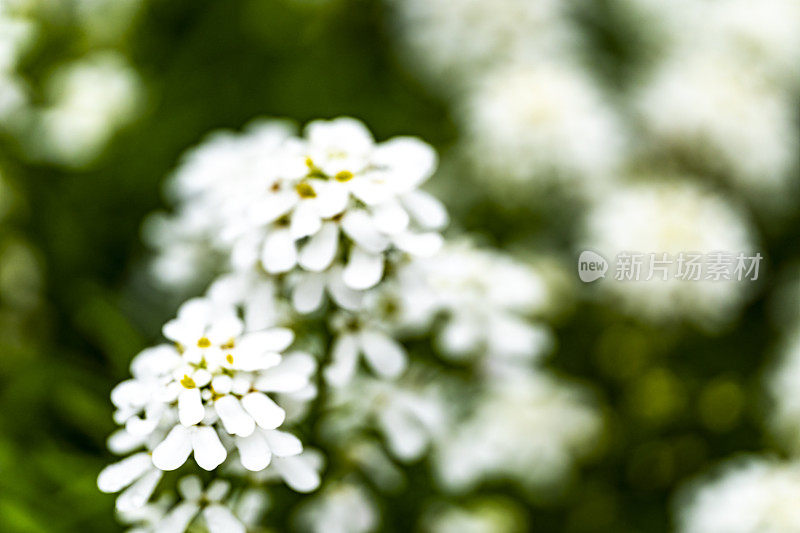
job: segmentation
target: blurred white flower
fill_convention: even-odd
[[[464,148],[466,155],[487,184],[513,188],[524,183],[560,183],[566,191],[579,193],[601,190],[618,171],[624,157],[625,134],[613,108],[592,80],[581,71],[566,62],[538,62],[526,64],[515,63],[499,68],[485,78],[468,98],[461,115],[466,141]]]
[[[638,281],[617,281],[612,271],[597,287],[611,295],[622,304],[623,309],[647,320],[660,321],[688,320],[706,329],[713,330],[731,321],[747,297],[749,284],[735,279],[718,279],[684,280],[675,277],[678,265],[677,256],[681,253],[711,254],[715,252],[755,254],[751,228],[744,214],[720,195],[689,182],[663,181],[624,186],[598,199],[588,216],[584,247],[598,252],[612,262],[619,253],[668,254],[672,259],[666,280],[655,274],[649,281],[647,269],[643,267]]]
[[[75,166],[84,166],[94,160],[114,133],[134,118],[142,92],[141,83],[137,74],[122,57],[111,52],[98,52],[59,67],[49,79],[47,90],[50,104],[39,112],[37,123],[28,142],[34,151],[49,160]]]
[[[390,453],[399,460],[408,462],[420,459],[434,439],[441,434],[446,425],[447,415],[444,396],[435,384],[414,378],[414,372],[398,381],[388,381],[362,377],[355,379],[345,387],[334,389],[329,404],[330,413],[323,425],[323,431],[330,440],[335,441],[341,446],[349,446],[354,435],[377,430],[383,437]]]
[[[394,8],[392,22],[396,24],[400,39],[408,55],[408,63],[419,70],[446,92],[463,87],[497,65],[513,60],[533,60],[562,54],[574,46],[578,34],[567,19],[566,12],[568,8],[565,3],[557,0],[452,0],[431,2],[426,0],[397,0],[391,3]]]
[[[296,517],[301,531],[309,533],[367,533],[376,530],[379,522],[379,514],[371,498],[362,486],[343,482],[326,486],[321,493],[302,505]]]
[[[678,531],[682,533],[788,533],[800,531],[800,508],[796,505],[800,496],[800,465],[759,458],[747,458],[729,464],[715,477],[698,481],[680,494],[678,512]]]
[[[785,202],[791,183],[798,145],[797,125],[793,96],[776,90],[738,62],[738,56],[707,53],[678,54],[662,63],[634,97],[636,110],[653,142],[676,150],[703,163],[706,168],[721,175],[746,194],[758,201]]]
[[[437,334],[437,342],[445,356],[461,359],[478,354],[490,359],[519,360],[529,362],[536,359],[550,348],[552,340],[549,330],[530,319],[548,305],[550,296],[543,280],[532,267],[520,263],[502,254],[477,248],[467,242],[457,242],[447,245],[435,257],[411,263],[409,275],[425,281],[423,287],[409,293],[415,296],[425,294],[433,300],[429,307],[444,315],[443,327]]]
[[[484,480],[513,480],[527,488],[552,487],[570,473],[577,459],[589,451],[597,438],[600,427],[600,421],[597,413],[582,391],[559,382],[539,372],[514,369],[495,380],[488,388],[473,399],[474,406],[465,417],[456,419],[436,444],[434,459],[439,480],[444,487],[457,491],[467,490]]]

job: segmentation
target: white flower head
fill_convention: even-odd
[[[193,452],[196,464],[206,470],[214,470],[222,464],[233,449],[237,450],[240,464],[247,470],[258,471],[267,468],[273,457],[290,457],[302,453],[302,444],[293,434],[277,429],[285,422],[286,414],[273,398],[283,395],[306,394],[315,366],[312,356],[299,352],[282,355],[295,338],[290,329],[276,327],[247,333],[234,308],[206,298],[197,298],[182,305],[177,318],[164,325],[164,335],[176,344],[146,349],[134,359],[131,365],[133,378],[123,382],[112,391],[116,422],[125,426],[109,439],[109,447],[121,453],[127,453],[143,446],[152,453],[140,452],[103,470],[97,480],[102,491],[115,492],[131,486],[118,500],[118,508],[125,510],[144,505],[160,479],[161,471],[175,470],[183,465]]]
[[[304,530],[313,533],[367,533],[375,530],[379,522],[379,512],[370,496],[362,486],[349,483],[340,483],[327,486],[321,493],[310,500],[301,507],[296,518],[298,523],[302,525]]]
[[[442,238],[435,232],[447,223],[447,213],[435,198],[417,189],[436,169],[436,153],[427,145],[411,137],[399,137],[377,144],[363,124],[353,119],[343,118],[330,121],[316,121],[307,125],[304,137],[291,136],[283,123],[264,123],[240,136],[218,136],[194,151],[174,177],[172,188],[180,202],[172,240],[151,238],[160,249],[180,248],[182,240],[198,242],[229,256],[235,270],[248,270],[258,265],[271,276],[294,272],[309,274],[303,279],[299,306],[304,310],[320,301],[318,287],[338,285],[358,291],[374,287],[384,276],[386,255],[393,251],[414,255],[429,255],[436,252]]]
[[[600,421],[592,404],[579,389],[561,383],[539,372],[515,369],[475,399],[474,408],[463,418],[456,419],[444,438],[438,440],[434,458],[439,480],[445,488],[456,491],[465,491],[484,480],[497,479],[511,479],[528,488],[550,487],[569,474],[576,461],[589,451],[599,431]]]
[[[686,488],[678,500],[678,531],[682,533],[779,533],[800,531],[800,509],[796,504],[800,494],[800,465],[759,458],[747,458],[733,462],[712,479],[701,480]]]
[[[462,114],[467,138],[463,151],[488,183],[507,188],[527,183],[560,183],[568,191],[576,184],[579,191],[595,192],[618,172],[624,156],[625,134],[614,110],[594,82],[568,63],[537,62],[509,65],[498,69],[486,77],[468,99]]]
[[[663,259],[663,253],[671,260],[665,281],[661,273],[650,278],[646,266],[641,268],[640,281],[621,281],[612,279],[616,274],[612,272],[598,287],[623,305],[623,309],[647,320],[658,322],[686,320],[709,330],[717,329],[730,321],[745,301],[749,291],[749,282],[736,280],[733,275],[728,279],[707,279],[708,273],[700,272],[699,280],[678,278],[678,258],[682,252],[685,259],[694,254],[707,263],[718,253],[721,260],[741,254],[753,256],[756,252],[751,236],[752,232],[744,213],[723,197],[689,182],[665,181],[628,185],[599,198],[588,217],[583,249],[595,250],[612,263],[620,253],[635,254],[655,254],[656,259]]]

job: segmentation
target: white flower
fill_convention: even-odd
[[[431,148],[417,139],[400,137],[376,144],[362,123],[344,117],[330,121],[318,121],[308,124],[304,138],[293,137],[284,123],[264,123],[240,136],[218,135],[191,153],[173,179],[171,188],[180,203],[176,217],[153,226],[149,240],[167,257],[200,246],[229,257],[234,270],[249,270],[258,264],[270,275],[296,271],[322,274],[338,270],[342,285],[354,290],[364,290],[377,284],[383,276],[385,256],[395,249],[411,255],[431,255],[440,246],[441,237],[434,231],[446,225],[447,213],[435,198],[417,189],[434,171],[437,157]]]
[[[330,440],[335,441],[341,446],[350,447],[354,434],[376,430],[383,435],[389,452],[398,459],[405,462],[415,461],[422,457],[435,437],[441,435],[446,425],[446,411],[443,397],[438,388],[420,379],[419,371],[396,382],[360,377],[353,380],[345,387],[334,389],[329,406],[331,413],[323,427],[324,432]]]
[[[738,57],[705,53],[688,55],[679,54],[663,62],[644,85],[639,88],[635,100],[636,110],[646,130],[660,147],[673,148],[703,164],[705,168],[726,178],[736,187],[759,201],[783,202],[790,183],[798,145],[797,124],[795,119],[793,95],[780,92],[738,63]]]
[[[370,496],[361,486],[348,483],[340,483],[327,486],[324,491],[307,502],[300,508],[298,518],[305,531],[312,533],[367,533],[375,530],[378,524],[379,514]]]
[[[258,471],[266,468],[274,458],[290,458],[303,452],[302,444],[293,434],[276,429],[286,420],[286,413],[271,396],[308,400],[315,395],[316,389],[311,380],[316,368],[314,358],[302,352],[294,352],[284,357],[280,354],[295,340],[291,330],[277,327],[246,332],[232,305],[225,305],[210,299],[198,298],[183,304],[176,318],[164,325],[164,335],[176,343],[147,349],[134,358],[131,367],[132,378],[121,383],[112,392],[116,422],[126,426],[109,438],[109,447],[117,453],[128,453],[144,447],[152,453],[140,452],[105,469],[98,478],[98,485],[104,492],[117,492],[131,485],[117,500],[119,510],[129,511],[145,504],[161,478],[161,471],[175,470],[183,465],[193,452],[196,464],[207,471],[214,470],[222,464],[232,450],[237,449],[241,466],[248,470]]]
[[[260,483],[280,479],[296,492],[309,493],[317,489],[321,483],[320,472],[324,465],[324,459],[322,454],[316,450],[305,449],[301,454],[283,457],[275,457],[269,467],[261,471],[249,474],[251,478]]]
[[[663,181],[653,183],[629,185],[597,199],[597,203],[589,214],[583,248],[596,251],[613,263],[619,253],[662,254],[666,253],[673,261],[664,281],[658,272],[648,281],[648,263],[641,267],[639,281],[616,281],[612,271],[598,288],[619,301],[627,311],[647,320],[665,322],[685,319],[711,331],[731,321],[748,295],[748,282],[720,279],[685,280],[676,278],[679,254],[712,254],[716,252],[753,256],[757,252],[751,238],[751,229],[742,211],[719,195],[689,182]]]
[[[712,479],[701,480],[684,490],[679,499],[678,531],[682,533],[786,533],[800,531],[800,509],[796,504],[800,495],[800,465],[759,458],[747,458],[733,462]]]
[[[447,489],[463,491],[486,479],[512,479],[529,488],[546,487],[558,482],[568,474],[576,461],[589,449],[596,439],[600,424],[597,413],[580,391],[537,372],[516,369],[494,382],[489,389],[474,399],[476,407],[464,418],[455,420],[437,443],[434,459],[439,480]]]
[[[224,501],[230,488],[229,483],[221,480],[215,480],[204,490],[200,479],[194,475],[180,479],[178,487],[182,500],[165,515],[158,523],[154,529],[159,533],[184,533],[198,516],[202,516],[203,522],[209,533],[245,533],[245,526],[234,514]]]
[[[391,336],[382,326],[380,319],[372,319],[369,314],[355,314],[342,311],[333,317],[334,328],[337,333],[331,349],[331,363],[324,371],[325,379],[332,385],[338,387],[346,385],[355,375],[359,354],[363,354],[366,361],[374,372],[380,376],[389,379],[397,378],[407,367],[407,355],[404,347]]]
[[[466,242],[448,244],[440,253],[430,259],[416,261],[408,265],[409,271],[400,275],[424,279],[424,285],[410,291],[418,298],[427,293],[433,301],[431,305],[445,316],[443,328],[437,335],[438,344],[446,356],[457,359],[481,353],[490,358],[525,360],[535,359],[548,350],[552,341],[549,331],[528,318],[544,309],[549,297],[543,280],[533,268],[491,251],[478,249]],[[430,314],[421,309],[416,314]]]
[[[110,53],[98,53],[61,67],[52,75],[48,91],[52,103],[40,112],[38,125],[29,141],[33,150],[41,150],[46,158],[69,165],[82,166],[94,160],[112,134],[132,119],[136,110],[141,90],[139,77],[122,58]]]
[[[498,69],[484,79],[467,100],[462,117],[467,139],[464,149],[467,156],[487,183],[506,187],[526,183],[560,183],[566,191],[571,191],[576,184],[579,192],[600,190],[619,170],[624,155],[625,135],[613,109],[598,87],[578,69],[566,63],[539,62],[530,64],[512,64]]]
[[[469,82],[500,64],[517,59],[537,59],[562,54],[573,47],[577,38],[577,32],[567,20],[565,5],[557,0],[538,0],[534,2],[527,0],[468,0],[433,2],[422,0],[399,0],[392,3],[394,10],[392,22],[396,24],[399,36],[407,54],[408,64],[423,74],[448,94],[469,85]]]

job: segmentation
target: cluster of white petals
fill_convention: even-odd
[[[708,262],[714,253],[755,255],[751,226],[741,210],[718,195],[689,181],[666,180],[660,182],[634,184],[619,188],[599,198],[587,218],[584,248],[597,251],[613,264],[620,253],[643,254],[641,274],[636,282],[611,281],[599,287],[618,300],[629,312],[656,322],[685,319],[705,328],[714,329],[724,325],[734,316],[748,295],[748,284],[731,279],[705,279],[689,281],[677,278],[678,254],[704,254],[703,261]],[[672,259],[665,281],[658,274],[649,279],[647,254],[654,254],[658,259],[665,253]],[[617,272],[609,270],[607,276],[612,279]]]
[[[784,533],[800,531],[800,508],[796,505],[800,494],[800,465],[761,458],[746,458],[730,464],[716,477],[688,488],[680,500],[678,531],[682,533]]]
[[[341,118],[309,123],[300,137],[283,121],[258,121],[242,134],[218,133],[188,154],[168,184],[176,212],[151,216],[144,232],[160,254],[152,268],[163,285],[177,289],[211,282],[203,297],[189,300],[162,330],[169,343],[143,351],[131,364],[132,378],[114,388],[115,421],[122,426],[108,441],[113,452],[132,455],[104,469],[97,482],[104,492],[122,492],[117,501],[119,513],[163,531],[182,531],[196,521],[214,533],[215,524],[247,524],[237,505],[241,485],[261,487],[278,480],[299,494],[315,491],[324,482],[324,468],[341,469],[342,456],[354,482],[326,483],[321,493],[300,506],[299,519],[309,531],[374,531],[380,514],[357,480],[364,475],[386,490],[401,486],[405,478],[399,465],[432,457],[451,486],[536,470],[549,481],[568,473],[582,441],[597,434],[597,412],[571,389],[540,374],[537,362],[552,345],[551,332],[540,321],[551,297],[543,277],[533,267],[465,241],[446,245],[438,231],[446,225],[449,216],[438,200],[418,188],[434,171],[437,158],[431,147],[406,136],[377,143],[360,121]],[[232,498],[182,490],[176,506],[158,499],[163,472],[197,466],[236,488]],[[452,380],[439,367],[455,364],[477,369],[469,386]],[[298,436],[309,419],[319,430],[320,450],[304,448]],[[511,388],[499,386],[515,375],[528,376],[530,381]],[[541,435],[533,454],[525,452],[531,434]],[[522,427],[517,414],[525,411]]]
[[[429,146],[411,137],[399,137],[377,144],[363,124],[352,119],[342,118],[330,121],[314,121],[306,127],[304,137],[295,137],[286,123],[276,121],[257,123],[242,135],[223,134],[215,136],[191,153],[176,173],[170,187],[179,205],[175,216],[154,221],[151,242],[161,249],[161,255],[186,257],[194,247],[206,245],[229,258],[233,270],[247,270],[257,266],[274,275],[298,270],[295,287],[297,306],[306,313],[321,304],[324,289],[345,308],[351,291],[361,291],[375,286],[383,277],[386,254],[395,251],[422,256],[434,254],[442,242],[437,230],[447,223],[446,211],[436,199],[417,188],[430,177],[436,165],[436,154]],[[162,260],[168,280],[176,277],[169,267],[178,261]],[[165,233],[176,239],[158,238]]]
[[[446,438],[438,440],[435,452],[438,478],[443,487],[456,491],[464,491],[485,480],[512,479],[524,487],[533,489],[557,483],[570,473],[577,461],[590,450],[600,430],[600,422],[589,398],[579,389],[567,386],[543,373],[515,368],[493,381],[476,401],[476,408],[452,425]]]
[[[754,3],[746,0],[729,0],[718,2],[678,2],[679,6],[642,0],[628,0],[641,12],[651,28],[661,28],[660,58],[635,92],[634,104],[639,118],[654,144],[679,150],[684,156],[702,164],[707,171],[715,172],[756,201],[778,205],[784,203],[796,165],[795,156],[799,142],[794,102],[797,95],[800,58],[800,6],[795,3],[775,0]]]
[[[142,96],[142,88],[139,76],[120,54],[104,50],[59,66],[49,79],[45,90],[48,104],[35,111],[32,130],[29,135],[30,150],[39,157],[69,166],[83,166],[95,160],[114,133],[133,119]]]
[[[465,150],[472,164],[481,174],[498,178],[486,183],[504,186],[508,183],[561,183],[585,187],[589,192],[602,190],[619,171],[626,153],[625,131],[611,106],[593,80],[577,67],[565,61],[541,61],[533,63],[513,63],[496,69],[482,79],[467,98],[460,115],[467,140]]]
[[[273,457],[282,458],[299,455],[303,450],[301,442],[291,433],[279,429],[286,419],[286,413],[271,396],[301,393],[308,388],[316,366],[316,359],[302,351],[283,354],[295,339],[291,330],[277,327],[258,331],[247,331],[233,308],[205,298],[187,301],[181,308],[177,318],[164,325],[163,334],[174,343],[147,349],[134,358],[130,368],[133,378],[122,382],[112,392],[116,422],[124,427],[110,437],[109,446],[116,453],[135,453],[103,470],[98,479],[98,486],[105,492],[122,492],[116,503],[119,511],[130,511],[146,503],[164,472],[179,469],[192,454],[198,466],[207,471],[215,470],[236,450],[241,466],[250,471],[261,471],[268,467]]]
[[[575,45],[576,35],[566,18],[568,7],[557,0],[501,0],[493,2],[482,0],[464,0],[433,2],[422,0],[396,0],[391,2],[395,21],[410,63],[416,68],[422,68],[427,76],[444,90],[452,91],[454,86],[469,85],[476,74],[492,70],[499,62],[519,60],[532,60],[563,53],[565,49]]]

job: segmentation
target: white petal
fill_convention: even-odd
[[[153,450],[152,459],[154,465],[160,470],[169,471],[177,469],[185,463],[192,450],[191,437],[190,430],[182,425],[176,425],[169,433],[164,440]]]
[[[392,453],[401,460],[415,460],[423,453],[428,441],[428,437],[419,421],[413,418],[410,414],[399,409],[386,409],[380,417],[379,422],[385,434]]]
[[[348,212],[342,219],[341,223],[343,231],[354,241],[361,247],[371,252],[376,253],[380,252],[386,249],[389,244],[389,240],[379,232],[370,216],[362,209],[356,209]]]
[[[319,308],[323,301],[325,284],[325,276],[317,273],[307,273],[299,280],[292,293],[292,303],[295,309],[301,313],[309,313],[314,311]]]
[[[148,453],[140,452],[120,461],[107,466],[100,473],[97,480],[97,484],[100,491],[107,493],[113,493],[118,492],[140,477],[146,472],[152,468],[152,462]]]
[[[302,453],[303,449],[301,441],[294,435],[290,433],[276,430],[270,430],[262,432],[270,449],[277,457],[285,457],[294,456]]]
[[[247,437],[238,437],[234,440],[239,451],[241,464],[246,469],[252,471],[261,471],[269,465],[272,455],[270,448],[261,432],[257,431]]]
[[[285,411],[266,395],[259,392],[252,392],[242,398],[242,405],[259,426],[265,429],[273,429],[281,425],[285,419]]]
[[[206,499],[212,502],[220,502],[226,495],[230,489],[231,484],[227,481],[222,479],[214,479],[207,487],[205,493]]]
[[[440,249],[442,245],[443,239],[441,235],[434,232],[414,234],[415,233],[406,232],[393,237],[393,241],[396,247],[405,252],[417,257],[421,257],[426,258],[435,255]]]
[[[220,440],[215,430],[210,427],[205,426],[197,427],[192,433],[191,438],[191,442],[194,453],[195,460],[200,467],[208,471],[214,470],[225,460],[227,453]]]
[[[365,251],[356,245],[351,250],[348,262],[343,272],[342,277],[345,285],[352,289],[359,290],[364,290],[372,287],[379,282],[383,274],[384,260],[382,254],[373,254]]]
[[[205,415],[205,409],[201,397],[201,390],[197,387],[190,389],[183,389],[178,396],[178,407],[180,423],[186,426],[192,426],[200,422]]]
[[[406,367],[407,359],[405,351],[397,342],[382,333],[372,330],[362,331],[359,337],[361,347],[367,361],[375,372],[384,377],[389,378],[394,378],[400,375]]]
[[[324,376],[328,383],[336,387],[340,387],[347,384],[351,380],[356,368],[358,353],[358,339],[353,335],[345,334],[339,336],[334,342],[332,349],[332,362],[324,371]]]
[[[335,303],[342,308],[355,311],[360,309],[362,305],[364,297],[364,292],[352,289],[345,284],[342,278],[342,273],[343,269],[336,267],[329,273],[328,288],[328,292]]]
[[[320,477],[317,471],[302,457],[298,456],[283,458],[275,458],[274,467],[285,481],[289,487],[298,492],[305,493],[315,490],[320,484]]]
[[[189,525],[200,510],[199,505],[194,502],[182,502],[170,511],[155,527],[155,533],[184,533]]]
[[[309,382],[310,377],[316,368],[316,360],[308,354],[299,352],[287,356],[281,364],[262,373],[253,385],[257,389],[266,392],[271,392],[288,393],[295,392],[305,387]]]
[[[206,333],[206,337],[210,339],[213,344],[223,344],[230,340],[239,336],[244,329],[244,325],[240,319],[233,313],[227,314],[214,319]]]
[[[203,485],[201,479],[196,475],[189,475],[181,478],[178,482],[178,491],[185,500],[199,500],[203,494]]]
[[[143,445],[149,435],[140,435],[132,434],[123,428],[116,431],[110,435],[107,441],[107,446],[112,453],[119,455],[131,452]]]
[[[338,225],[333,222],[325,222],[317,233],[313,235],[300,251],[298,262],[305,269],[314,272],[319,272],[325,270],[332,262],[336,254],[338,247],[338,238],[339,234]]]
[[[396,202],[389,202],[375,207],[372,216],[375,226],[380,232],[390,235],[396,234],[402,232],[409,225],[409,216],[405,210]]]
[[[139,509],[147,503],[163,475],[162,470],[153,469],[134,483],[117,498],[116,505],[117,510],[124,513]]]
[[[231,395],[225,395],[214,402],[215,409],[220,418],[225,429],[231,435],[247,436],[253,433],[255,429],[255,423],[252,417],[245,412],[239,400],[235,397]]]
[[[290,229],[291,236],[296,240],[308,236],[316,234],[320,229],[322,221],[316,212],[311,202],[307,201],[301,201],[295,209],[291,216]]]
[[[415,188],[432,174],[437,164],[436,152],[427,144],[415,138],[409,137],[397,137],[377,145],[371,158],[376,165],[390,168],[403,183],[399,184],[402,189],[409,190]]]
[[[288,229],[276,229],[269,234],[265,240],[262,252],[261,259],[266,271],[273,274],[290,271],[295,265],[297,258],[297,254],[294,241]]]
[[[449,218],[445,207],[439,200],[426,192],[418,190],[414,190],[407,193],[401,197],[401,200],[411,216],[419,225],[426,229],[440,229],[447,225]]]
[[[315,186],[318,190],[318,196],[314,201],[315,206],[319,216],[326,218],[330,218],[341,213],[347,206],[349,198],[349,192],[346,186],[340,183],[334,182],[324,183]]]
[[[250,333],[242,337],[238,345],[239,350],[251,350],[261,352],[280,352],[289,347],[294,340],[294,334],[291,329],[279,327],[275,327],[262,331]]]
[[[232,513],[227,507],[219,504],[212,504],[205,508],[202,513],[207,525],[209,533],[246,533],[245,527]]]

